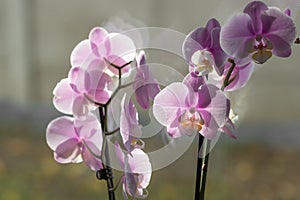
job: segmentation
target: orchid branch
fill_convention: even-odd
[[[228,73],[227,73],[222,86],[221,89],[223,92],[224,90],[234,79],[234,78],[230,80],[230,77],[236,65],[235,61],[233,59],[229,58],[228,61],[229,62],[232,64],[228,71]]]

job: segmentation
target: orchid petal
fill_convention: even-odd
[[[260,1],[252,1],[246,6],[243,12],[247,14],[251,17],[252,23],[255,33],[260,33],[262,28],[261,19],[261,14],[268,9],[267,5]]]
[[[96,171],[103,168],[102,163],[100,159],[95,157],[90,151],[90,150],[94,153],[98,155],[101,155],[101,148],[98,146],[99,144],[87,141],[85,141],[85,145],[89,146],[88,147],[84,147],[82,151],[82,157],[83,161],[91,170]]]
[[[271,8],[265,12],[267,16],[272,16],[276,18],[272,24],[268,33],[267,38],[269,38],[268,34],[269,35],[275,35],[279,37],[287,43],[289,44],[293,43],[296,37],[297,33],[295,24],[293,21],[293,19],[288,16],[278,9],[276,8]]]
[[[177,118],[176,114],[178,110],[186,108],[186,97],[188,96],[189,90],[185,84],[181,83],[173,83],[168,86],[159,92],[154,99],[153,112],[154,115],[157,120],[163,125],[168,126]]]
[[[71,86],[70,85],[69,81],[66,77],[65,79],[63,79],[58,83],[57,84],[53,91],[53,95],[54,95],[53,99],[53,103],[56,109],[61,112],[67,114],[72,114],[72,110],[73,100],[77,95],[73,90]]]
[[[66,141],[62,143],[56,148],[54,153],[55,157],[55,160],[60,163],[68,163],[75,162],[76,164],[77,157],[80,156],[80,149],[78,140],[75,138],[71,138]]]
[[[75,67],[80,67],[83,63],[91,54],[91,49],[89,40],[86,39],[86,40],[81,41],[73,50],[70,57],[70,61],[72,66]]]
[[[64,116],[55,119],[48,124],[46,132],[46,139],[47,143],[51,149],[55,151],[55,150],[59,145],[72,138],[77,138],[73,125],[73,118]]]
[[[106,55],[109,51],[110,46],[109,45],[109,40],[107,40],[108,34],[108,32],[104,29],[100,27],[96,27],[91,30],[89,35],[90,45],[93,52],[93,53],[99,57],[101,56],[102,57]],[[106,48],[97,48],[101,45],[102,45],[105,44],[104,47]],[[105,51],[100,51],[103,50]]]
[[[241,58],[247,57],[249,53],[253,48],[253,44],[255,36],[252,29],[251,24],[251,18],[246,14],[237,14],[232,17],[224,26],[221,30],[221,46],[228,55],[232,57]]]

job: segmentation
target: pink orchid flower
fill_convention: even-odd
[[[231,105],[231,103],[229,99],[226,99],[226,108],[225,123],[221,126],[220,126],[218,130],[225,133],[232,138],[236,139],[236,137],[232,131],[231,130],[231,129],[235,129],[235,126],[233,122],[230,117]],[[200,87],[201,86],[205,84],[206,84],[206,77],[200,76],[195,75],[197,74],[191,73],[187,75],[183,81],[183,83],[187,85],[189,87],[195,92],[198,92]]]
[[[97,119],[94,115],[89,115],[84,119],[80,119],[68,117],[60,117],[50,122],[47,128],[46,133],[46,140],[48,145],[54,152],[54,158],[57,162],[62,163],[79,163],[83,161],[90,169],[95,171],[102,168],[102,164],[101,160],[95,157],[91,152],[101,156],[102,143],[103,141],[102,136],[102,132],[100,124]]]
[[[154,100],[153,111],[155,117],[161,124],[167,127],[167,131],[171,137],[175,138],[184,135],[192,136],[198,133],[209,139],[215,138],[219,129],[226,123],[227,98],[216,86],[209,84],[204,84],[200,85],[201,81],[192,83],[195,85],[191,86],[189,81],[185,83],[176,82],[171,84],[158,93]],[[199,88],[193,88],[198,84],[200,84]]]
[[[156,95],[160,90],[160,88],[155,79],[153,75],[149,69],[149,67],[146,63],[145,52],[143,51],[142,50],[136,58],[136,66],[137,72],[134,81],[133,87],[135,91],[135,96],[138,103],[142,108],[147,109],[149,108],[150,104],[150,100],[153,100]]]
[[[109,75],[98,69],[90,68],[90,70],[85,70],[79,67],[75,67],[70,69],[69,77],[61,80],[54,89],[53,94],[54,95],[53,102],[54,106],[61,112],[68,114],[72,114],[76,116],[83,116],[88,114],[92,110],[96,108],[95,102],[99,103],[104,104],[109,100],[111,93],[108,89],[108,85],[112,84],[112,79]]]
[[[144,147],[144,142],[140,139],[142,135],[141,126],[138,122],[138,114],[134,105],[130,99],[129,102],[126,102],[126,95],[125,93],[121,102],[121,107],[120,128],[120,133],[122,137],[123,143],[128,152],[132,152],[132,147],[136,148],[140,148],[140,149]],[[142,144],[140,146],[139,142],[140,143]]]
[[[221,45],[225,52],[232,57],[239,58],[251,57],[255,62],[261,64],[267,61],[273,55],[280,57],[288,57],[292,54],[291,45],[295,40],[297,33],[295,24],[288,11],[282,11],[278,8],[274,7],[269,7],[264,3],[260,1],[250,1],[244,9],[243,13],[234,15],[224,26],[224,27],[221,31]]]
[[[124,154],[117,141],[115,144],[116,154],[122,169],[124,170],[124,175],[122,179],[123,187],[123,195],[125,200],[128,200],[128,194],[135,199],[136,198],[144,199],[149,195],[146,189],[150,182],[151,177],[152,173],[152,167],[148,156],[145,152],[140,149],[135,149],[129,154]]]
[[[116,75],[118,75],[118,70],[111,66],[110,63],[111,63],[117,66],[121,66],[134,60],[136,53],[136,49],[135,45],[131,39],[127,36],[123,34],[117,33],[109,33],[104,29],[100,27],[96,27],[91,30],[89,34],[89,38],[80,42],[74,49],[71,54],[71,65],[74,67],[80,67],[84,64],[86,60],[94,60],[100,62],[105,60],[107,68]],[[129,65],[123,68],[121,72],[128,72],[130,68]]]

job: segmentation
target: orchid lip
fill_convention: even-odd
[[[186,112],[182,114],[179,118],[179,122],[182,128],[188,130],[193,130],[199,132],[202,128],[203,124],[204,126],[204,121],[199,112],[194,109],[196,108],[190,108],[189,112]]]

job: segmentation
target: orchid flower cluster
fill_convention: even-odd
[[[71,68],[67,78],[62,79],[56,86],[53,92],[54,97],[53,102],[57,110],[70,116],[59,117],[49,123],[46,133],[46,139],[49,146],[54,152],[54,159],[60,163],[79,163],[83,161],[91,170],[102,172],[100,178],[111,181],[108,150],[106,146],[108,136],[119,134],[119,139],[114,142],[116,155],[124,172],[120,179],[123,186],[123,197],[128,200],[128,195],[134,198],[146,198],[148,193],[146,189],[150,182],[152,171],[150,160],[144,149],[145,143],[142,139],[142,128],[138,119],[137,105],[143,109],[150,109],[153,102],[153,113],[157,121],[165,127],[168,134],[171,138],[177,138],[183,136],[194,136],[198,134],[202,137],[211,140],[215,138],[219,132],[223,132],[233,138],[237,138],[233,132],[235,122],[230,100],[227,93],[244,87],[252,75],[256,64],[263,64],[274,56],[281,57],[288,57],[292,54],[291,45],[296,40],[297,32],[289,8],[283,11],[275,7],[269,7],[261,1],[252,1],[247,4],[242,13],[233,15],[222,28],[217,19],[210,19],[205,26],[197,28],[187,35],[182,48],[184,57],[188,64],[188,73],[182,82],[175,82],[161,89],[154,75],[147,64],[144,51],[137,52],[135,45],[131,38],[121,33],[108,33],[104,28],[98,27],[91,30],[88,39],[82,41],[76,46],[71,54]],[[110,116],[112,112],[110,105],[116,94],[126,87],[132,87],[135,95],[129,96],[125,93],[119,105],[121,112],[118,125],[110,131]],[[135,72],[132,82],[123,83],[123,78],[128,76]],[[109,187],[109,192],[115,191],[111,182]]]

